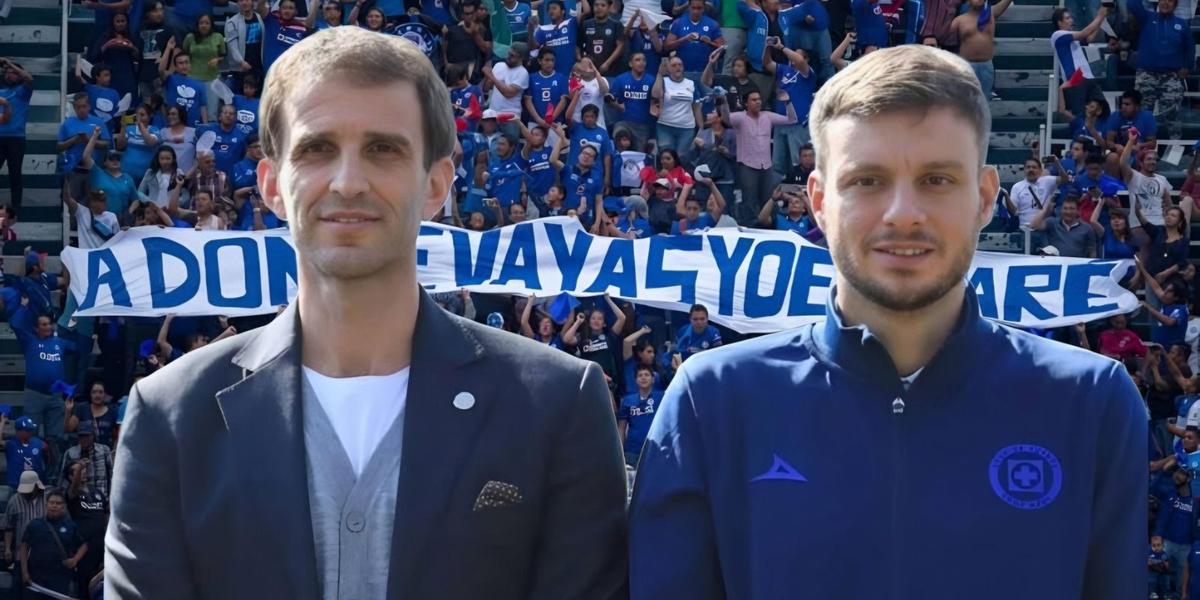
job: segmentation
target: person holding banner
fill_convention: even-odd
[[[992,286],[965,285],[981,228],[990,221],[999,185],[998,171],[984,163],[990,128],[988,101],[969,65],[958,56],[926,46],[908,45],[872,52],[832,78],[816,96],[810,117],[817,164],[807,183],[815,217],[827,237],[833,264],[809,265],[809,277],[789,289],[805,303],[813,282],[835,281],[824,309],[824,322],[700,353],[683,364],[662,399],[642,450],[630,511],[630,590],[632,599],[797,598],[1077,598],[1119,600],[1145,595],[1147,424],[1145,404],[1123,366],[1108,358],[1036,337],[982,318],[979,309]],[[1039,266],[1037,273],[1055,283],[1062,272]],[[739,301],[751,305],[751,289]]]
[[[274,62],[263,94],[259,187],[272,211],[288,221],[296,259],[297,298],[268,325],[186,354],[133,386],[115,462],[105,572],[106,598],[232,599],[271,598],[605,599],[626,597],[625,467],[610,395],[601,368],[527,339],[448,314],[417,283],[417,266],[428,258],[415,247],[422,220],[442,209],[454,176],[455,126],[440,77],[418,48],[393,36],[379,36],[356,27],[335,27],[308,36]]]

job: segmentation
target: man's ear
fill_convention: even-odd
[[[980,170],[979,183],[979,205],[977,229],[980,230],[991,222],[995,210],[996,202],[1000,188],[1000,183],[997,169],[992,166],[985,166]]]
[[[453,162],[450,157],[444,157],[431,165],[427,175],[427,191],[420,216],[422,220],[429,220],[435,217],[444,206],[453,184],[455,169]]]
[[[258,187],[263,197],[264,202],[274,214],[284,221],[289,221],[286,205],[282,197],[282,192],[280,188],[278,167],[271,158],[265,157],[257,163],[256,171]]]
[[[826,230],[824,215],[824,191],[825,183],[823,180],[823,174],[819,168],[809,174],[806,186],[808,195],[813,213],[813,217],[816,221],[818,226],[822,231]]]

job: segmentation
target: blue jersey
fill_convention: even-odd
[[[242,95],[233,95],[233,105],[236,110],[236,126],[241,132],[247,136],[252,133],[257,133],[259,125],[258,118],[260,102],[260,98],[249,98]]]
[[[111,121],[117,114],[120,97],[114,89],[93,84],[86,84],[83,90],[87,93],[91,108],[91,114],[106,122]]]
[[[644,34],[639,30],[635,30],[630,37],[630,55],[634,52],[640,52],[644,54],[646,61],[646,68],[645,72],[649,74],[654,74],[658,71],[662,58],[655,49],[652,41],[649,36],[657,36],[660,42],[664,40],[664,36],[652,29],[648,35]],[[653,75],[650,82],[653,83]]]
[[[776,87],[785,90],[789,96],[789,100],[794,108],[798,123],[807,123],[808,115],[816,89],[817,79],[815,71],[810,67],[807,73],[803,73],[789,64],[776,64]],[[786,114],[786,105],[776,99],[775,110],[778,114]]]
[[[1176,325],[1172,326],[1165,325],[1155,318],[1151,318],[1151,340],[1169,349],[1174,344],[1184,344],[1185,335],[1189,316],[1187,306],[1183,304],[1168,304],[1161,307],[1161,313],[1176,320]]]
[[[690,323],[679,330],[676,342],[676,347],[683,360],[687,360],[692,355],[721,346],[723,342],[718,329],[711,325],[707,325],[703,331],[697,333]]]
[[[90,114],[86,119],[80,119],[74,116],[66,118],[60,126],[57,139],[61,142],[81,134],[86,137],[90,137],[94,127],[100,127],[100,139],[111,141],[111,136],[104,122]],[[78,143],[71,146],[59,155],[59,165],[62,172],[67,172],[75,168],[80,162],[86,143]],[[96,165],[102,165],[104,152],[98,149],[94,149],[92,157]]]
[[[270,66],[288,49],[303,39],[307,31],[303,20],[295,18],[289,21],[284,21],[277,10],[263,18],[265,30],[263,49],[263,66],[264,72],[269,70]]]
[[[672,223],[669,231],[670,235],[680,235],[688,232],[701,230],[716,226],[716,221],[708,212],[703,212],[694,220],[681,219]]]
[[[558,174],[551,164],[549,158],[552,150],[544,146],[539,150],[530,148],[528,153],[529,157],[524,162],[524,169],[529,178],[526,183],[526,188],[529,195],[539,199],[545,195],[553,184],[557,182]]]
[[[126,146],[121,159],[121,172],[128,174],[138,182],[148,169],[153,161],[157,146],[148,145],[137,124],[125,125]],[[148,125],[146,130],[157,138],[160,133],[160,129],[152,125]]]
[[[645,219],[635,218],[632,222],[626,219],[622,218],[617,225],[618,230],[624,233],[634,232],[637,239],[641,239],[649,237],[653,232],[648,223]]]
[[[22,347],[25,360],[25,387],[43,394],[50,394],[54,381],[66,381],[63,359],[66,352],[73,351],[73,345],[61,338],[54,336],[42,339],[33,334],[33,327],[37,320],[31,312],[28,316],[18,315],[11,324]]]
[[[623,398],[616,419],[628,423],[623,451],[630,454],[640,454],[655,414],[657,407],[662,404],[663,392],[652,390],[645,397],[636,391]]]
[[[188,76],[171,74],[164,83],[164,99],[167,106],[179,106],[185,111],[185,120],[188,125],[195,127],[201,124],[201,109],[207,105],[207,91],[206,84]]]
[[[831,304],[838,289],[832,289],[824,311],[802,298],[791,305],[794,313],[825,314],[824,322],[746,341],[694,357],[678,371],[657,411],[642,454],[630,510],[629,594],[636,598],[774,598],[937,598],[954,589],[971,589],[971,597],[986,600],[1025,598],[1135,598],[1146,593],[1147,463],[1145,402],[1121,364],[1084,350],[1032,336],[982,318],[975,294],[968,285],[958,323],[907,389],[883,345],[870,330],[845,324]],[[747,298],[747,311],[765,310],[776,302]],[[853,436],[830,423],[853,423]],[[861,552],[863,539],[879,542],[868,552]],[[820,274],[803,285],[829,280]]]
[[[788,217],[786,213],[778,212],[775,216],[775,229],[792,231],[803,236],[816,227],[808,215],[801,216],[800,218],[793,220]]]
[[[421,0],[421,14],[430,18],[442,25],[448,25],[454,21],[454,19],[448,8],[445,0]]]
[[[527,36],[527,25],[532,13],[530,6],[527,2],[518,1],[511,11],[501,3],[498,8],[503,10],[509,25],[511,34],[514,41],[523,41]]]
[[[1143,109],[1138,111],[1133,117],[1125,117],[1118,111],[1111,113],[1104,127],[1104,133],[1116,131],[1116,144],[1123,145],[1127,142],[1129,127],[1136,127],[1140,135],[1140,141],[1156,136],[1157,126],[1155,118],[1151,112]]]
[[[719,24],[708,16],[701,16],[698,22],[692,22],[689,15],[686,14],[673,20],[670,27],[670,32],[678,38],[682,38],[694,33],[701,37],[706,37],[715,42],[723,39]],[[706,66],[713,47],[697,38],[697,40],[685,42],[677,47],[676,51],[682,61],[685,72],[702,72]]]
[[[20,83],[16,85],[0,87],[0,96],[8,101],[8,110],[10,114],[10,121],[0,126],[0,137],[25,137],[28,109],[32,96],[32,86]]]
[[[612,142],[606,130],[599,126],[588,128],[581,123],[577,123],[571,126],[568,135],[570,146],[565,165],[577,165],[579,154],[585,144],[597,150],[595,165],[599,168],[603,168],[603,159],[607,157],[611,158],[613,153]]]
[[[557,72],[549,76],[545,75],[540,70],[530,75],[530,84],[524,95],[530,97],[536,115],[544,119],[549,107],[556,106],[568,92],[568,81],[567,77]]]
[[[31,470],[37,473],[41,481],[46,481],[47,474],[46,467],[48,445],[41,439],[35,436],[30,438],[28,444],[22,444],[17,438],[10,438],[5,441],[5,448],[7,472],[7,484],[14,489],[19,485],[20,476],[24,471]]]
[[[1184,496],[1180,495],[1173,489],[1171,494],[1159,506],[1153,531],[1153,535],[1160,536],[1173,543],[1190,545],[1193,541],[1193,533],[1192,529],[1194,508],[1194,502],[1190,492]]]
[[[603,170],[597,165],[584,174],[578,166],[572,167],[569,173],[563,175],[563,185],[566,189],[566,196],[563,201],[563,208],[567,210],[574,209],[581,215],[589,214],[594,207],[596,197],[603,192]]]
[[[513,151],[509,158],[499,158],[489,161],[488,171],[489,175],[486,186],[488,194],[492,197],[497,198],[503,208],[519,201],[522,183],[524,179],[523,161],[518,152]]]
[[[650,114],[651,98],[651,92],[655,79],[648,71],[639,78],[635,78],[631,72],[624,73],[615,78],[610,86],[610,92],[624,107],[624,111],[619,113],[620,116],[618,120],[644,124],[653,124],[657,120]]]
[[[872,46],[883,48],[889,46],[888,33],[884,16],[878,3],[870,0],[853,0],[851,4],[854,21],[857,31],[857,46],[861,48]]]
[[[468,85],[461,88],[449,88],[449,95],[451,102],[455,109],[453,114],[457,117],[464,116],[469,110],[472,98],[474,98],[478,106],[482,106],[484,99],[481,89],[476,85]],[[468,130],[474,130],[477,123],[475,120],[468,120]]]
[[[575,55],[577,43],[577,22],[572,16],[555,25],[551,24],[541,25],[534,32],[534,42],[541,47],[539,52],[551,51],[555,57],[555,71],[567,76],[571,71],[575,63]]]
[[[215,159],[215,164],[218,169],[231,177],[234,165],[243,158],[245,151],[247,134],[245,134],[235,125],[228,130],[224,130],[219,123],[212,123],[201,126],[197,131],[197,137],[211,132],[214,136],[212,149]]]

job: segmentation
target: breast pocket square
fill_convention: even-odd
[[[491,509],[519,505],[524,501],[520,489],[515,485],[493,480],[485,484],[478,495],[473,508],[474,512]]]

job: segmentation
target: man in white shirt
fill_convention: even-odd
[[[115,214],[106,210],[107,202],[105,191],[98,189],[93,189],[88,192],[88,200],[86,204],[80,204],[76,199],[72,198],[68,189],[64,188],[63,196],[69,210],[76,220],[78,240],[78,246],[82,249],[92,249],[101,247],[107,240],[120,231],[120,225]]]
[[[1165,177],[1157,172],[1158,155],[1156,149],[1147,149],[1142,152],[1137,171],[1130,167],[1127,162],[1122,162],[1122,174],[1131,196],[1136,201],[1142,215],[1149,222],[1158,226],[1164,226],[1164,212],[1172,205],[1171,194],[1173,187]],[[1130,227],[1136,227],[1140,225],[1135,211],[1130,211]]]
[[[556,598],[612,599],[626,597],[625,466],[611,401],[601,368],[539,343],[447,313],[417,284],[417,238],[421,223],[442,207],[454,177],[455,126],[444,84],[428,59],[411,43],[354,26],[322,30],[293,46],[272,65],[262,101],[262,159],[257,166],[258,185],[269,208],[288,222],[295,250],[296,298],[271,324],[182,356],[134,386],[116,460],[106,564],[106,597],[186,600],[258,598],[436,598],[440,600]]]
[[[1051,175],[1044,175],[1042,164],[1038,158],[1031,156],[1025,160],[1024,167],[1025,179],[1014,183],[1010,191],[1010,199],[1017,209],[1019,221],[1022,227],[1028,227],[1035,215],[1042,209],[1046,202],[1052,202],[1057,186],[1065,183],[1066,174],[1058,177]]]
[[[510,46],[505,61],[491,66],[486,66],[481,70],[484,77],[484,89],[490,88],[488,99],[488,108],[498,113],[506,113],[515,115],[519,118],[522,113],[522,99],[524,91],[529,87],[529,74],[523,65],[526,49],[525,43],[515,43]],[[519,129],[515,122],[501,123],[501,129],[515,138],[519,138]]]

